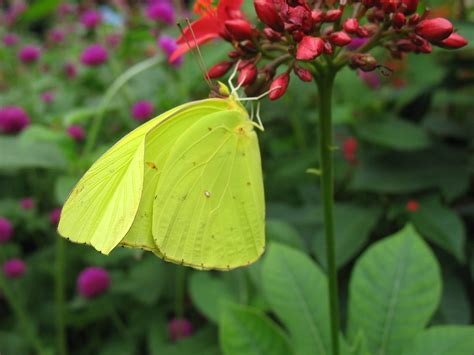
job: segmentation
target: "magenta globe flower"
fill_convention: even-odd
[[[108,35],[105,40],[108,47],[113,49],[117,47],[120,43],[122,39],[122,35],[119,33],[115,33]]]
[[[0,109],[0,132],[11,134],[20,132],[24,129],[30,124],[30,120],[26,112],[21,108],[17,106],[6,106],[1,108]]]
[[[82,14],[80,18],[80,22],[85,28],[89,29],[93,29],[98,26],[101,22],[102,18],[100,13],[98,11],[94,10],[91,9],[86,11]]]
[[[16,34],[12,33],[8,33],[3,36],[3,42],[5,46],[9,47],[13,46],[17,44],[19,40],[19,38]]]
[[[174,53],[178,46],[176,42],[176,39],[170,36],[166,35],[163,35],[158,38],[157,45],[164,51],[168,58]],[[183,58],[184,57],[177,57],[171,64],[175,66],[177,66],[181,65]]]
[[[0,244],[4,243],[10,240],[13,234],[13,227],[10,221],[4,217],[0,217]]]
[[[108,53],[106,49],[99,44],[94,44],[84,49],[81,55],[81,61],[84,65],[89,66],[97,66],[102,64],[108,60]]]
[[[35,206],[35,202],[33,198],[23,198],[20,202],[20,207],[25,210],[30,210],[34,208]]]
[[[168,324],[168,331],[170,339],[174,341],[191,336],[193,332],[193,327],[190,321],[186,319],[172,319]]]
[[[3,271],[6,277],[11,278],[18,278],[22,276],[26,271],[26,264],[20,259],[14,258],[16,259],[10,259],[4,262],[3,267]]]
[[[55,28],[57,29],[53,29],[48,33],[48,37],[50,41],[57,44],[63,42],[63,41],[65,37],[65,33],[63,30],[59,29]]]
[[[18,58],[24,63],[28,64],[33,63],[37,61],[41,55],[41,49],[38,47],[31,45],[27,45],[20,49],[18,53]]]
[[[86,298],[93,298],[105,292],[109,288],[110,284],[110,277],[107,271],[100,267],[88,267],[81,272],[77,280],[77,288],[80,295]]]
[[[65,63],[63,69],[66,76],[70,79],[74,79],[77,75],[77,69],[75,65],[71,63]]]
[[[146,16],[150,19],[154,21],[159,21],[165,23],[169,25],[173,25],[175,21],[175,15],[173,7],[170,3],[166,2],[161,2],[148,5],[146,9]]]
[[[76,141],[79,142],[84,140],[85,138],[85,132],[83,128],[81,126],[77,125],[72,125],[68,127],[67,130],[68,135]]]
[[[40,94],[40,96],[41,100],[45,103],[47,104],[51,104],[54,100],[54,92],[52,91],[46,91]]]
[[[153,116],[154,108],[152,103],[148,101],[144,100],[135,103],[131,109],[131,113],[134,119],[138,121],[144,121],[149,119]]]
[[[56,208],[50,212],[49,217],[51,224],[55,226],[58,225],[60,218],[62,208]]]

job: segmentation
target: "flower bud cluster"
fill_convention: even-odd
[[[418,0],[356,0],[326,1],[302,0],[254,0],[255,11],[261,23],[257,25],[250,23],[238,8],[218,4],[217,9],[213,8],[206,1],[201,0],[199,9],[206,14],[206,20],[213,19],[218,36],[231,43],[234,48],[228,53],[229,59],[217,64],[210,69],[208,74],[213,79],[224,75],[238,63],[238,83],[245,87],[247,94],[258,94],[271,89],[270,99],[278,99],[283,95],[293,74],[302,81],[312,81],[321,67],[332,65],[338,68],[346,65],[367,72],[373,71],[380,66],[371,50],[377,47],[384,47],[393,58],[401,58],[407,53],[431,53],[433,45],[449,49],[458,49],[468,44],[464,38],[455,32],[451,22],[443,18],[430,18],[429,11],[419,14]],[[200,43],[206,42],[202,34]],[[196,23],[205,21],[202,17]]]

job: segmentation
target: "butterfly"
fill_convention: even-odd
[[[261,160],[256,128],[264,130],[257,112],[258,123],[251,118],[241,102],[260,98],[239,98],[234,87],[231,92],[224,84],[219,83],[218,97],[187,103],[172,109],[138,127],[120,140],[94,163],[73,189],[63,207],[58,228],[59,234],[73,242],[87,244],[106,255],[118,246],[141,248],[152,252],[167,261],[199,269],[228,270],[253,263],[263,254],[265,245],[265,207]]]

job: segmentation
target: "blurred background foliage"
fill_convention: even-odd
[[[163,35],[178,36],[176,27],[151,20],[144,15],[145,3],[120,1],[84,1],[76,4],[81,11],[93,6],[103,14],[102,25],[92,30],[79,25],[76,14],[58,15],[59,0],[31,1],[10,25],[6,22],[7,11],[19,1],[2,2],[1,36],[13,32],[20,37],[17,45],[0,47],[0,107],[19,105],[27,114],[32,123],[18,134],[0,134],[0,214],[14,226],[13,240],[0,246],[4,258],[20,258],[26,262],[27,270],[21,278],[7,280],[38,331],[44,348],[54,354],[55,336],[55,244],[58,237],[50,213],[62,205],[75,182],[89,165],[120,137],[140,124],[130,111],[138,100],[150,101],[155,115],[184,102],[207,97],[208,91],[195,60],[189,55],[180,66],[169,65],[157,41]],[[455,53],[437,49],[433,56],[413,55],[396,62],[388,58],[383,63],[390,69],[364,75],[345,68],[338,76],[334,100],[335,132],[337,261],[340,272],[343,305],[348,304],[348,282],[354,268],[354,261],[371,245],[396,232],[409,222],[429,245],[441,270],[443,288],[440,302],[430,325],[473,323],[474,283],[474,154],[474,4],[470,1],[428,1],[435,12],[453,19],[471,45]],[[280,243],[250,268],[221,273],[186,270],[184,306],[180,305],[180,268],[137,250],[121,249],[106,257],[85,246],[67,244],[65,261],[67,332],[71,354],[221,354],[232,354],[233,345],[222,339],[248,336],[237,325],[251,322],[262,338],[271,337],[275,347],[269,354],[287,353],[288,339],[261,312],[273,311],[291,333],[305,332],[304,321],[294,330],[280,303],[267,295],[278,291],[268,279],[281,266],[277,259],[278,253],[296,262],[296,270],[315,274],[308,278],[317,282],[323,277],[315,262],[324,270],[325,262],[322,217],[317,177],[305,171],[317,167],[317,86],[293,80],[286,95],[277,102],[264,101],[261,110],[266,133],[260,135],[267,207],[267,241]],[[20,324],[0,295],[0,353],[5,354],[28,354],[30,345],[23,338]],[[81,270],[91,265],[105,268],[111,276],[110,288],[96,298],[85,298],[77,293],[76,280]],[[85,66],[79,59],[85,47],[99,42],[108,50],[108,60],[100,66]],[[192,325],[192,331],[177,342],[170,339],[170,319],[184,316]],[[217,42],[201,48],[208,67],[225,58],[226,46]],[[17,56],[18,50],[29,43],[41,46],[41,57],[33,64],[22,63]],[[89,154],[83,154],[92,123],[101,115],[105,118],[97,142]],[[131,68],[133,77],[117,90],[113,82]],[[51,38],[51,29],[63,30],[65,38],[56,44]],[[73,125],[84,129],[84,140],[67,130]],[[26,209],[21,200],[32,198],[35,206]],[[220,304],[233,302],[222,316]],[[249,14],[254,14],[251,1],[244,1]],[[322,293],[314,284],[308,295]],[[306,302],[296,296],[288,302]],[[44,93],[51,93],[52,100],[45,99]],[[279,286],[291,289],[291,284],[283,283]],[[348,324],[346,309],[343,324]]]

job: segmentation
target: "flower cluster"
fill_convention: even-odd
[[[240,10],[242,1],[221,0],[215,8],[209,0],[198,0],[195,6],[195,11],[202,16],[185,30],[183,36],[178,40],[179,46],[174,55],[181,55],[192,47],[219,37],[231,43],[234,49],[228,53],[229,59],[210,68],[208,75],[212,78],[219,78],[238,62],[239,75],[238,83],[246,87],[247,94],[254,95],[270,88],[269,99],[277,99],[285,93],[292,73],[303,81],[312,81],[323,66],[331,66],[337,69],[346,65],[367,72],[373,71],[380,66],[372,51],[376,47],[385,48],[392,57],[400,59],[407,53],[431,53],[433,45],[449,49],[456,49],[465,46],[467,42],[463,37],[455,32],[452,23],[444,18],[430,18],[430,11],[418,12],[418,0],[368,0],[354,1],[270,0],[254,0],[255,10],[259,19],[263,24],[257,26],[249,22]]]

